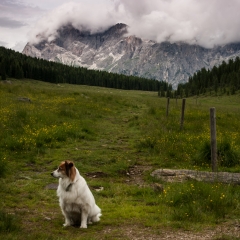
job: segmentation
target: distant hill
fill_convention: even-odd
[[[1,79],[4,81],[7,77],[20,79],[25,78],[40,80],[53,83],[65,83],[87,85],[97,86],[130,90],[159,91],[159,89],[164,89],[166,92],[168,89],[172,89],[172,86],[166,83],[161,81],[153,80],[132,76],[127,76],[122,74],[110,73],[105,71],[89,70],[85,68],[81,67],[72,67],[61,63],[51,62],[42,59],[34,58],[25,55],[3,47],[0,47],[0,71]]]
[[[203,94],[207,92],[218,94],[235,94],[236,90],[240,90],[240,58],[238,57],[234,60],[229,60],[227,64],[224,60],[218,67],[214,66],[211,71],[204,68],[197,72],[191,77],[190,77],[188,82],[184,84],[179,84],[177,89],[176,94],[182,96],[191,96],[196,95]]]
[[[23,54],[34,57],[42,58],[51,61],[60,62],[69,65],[87,67],[85,68],[100,70],[127,75],[137,76],[150,79],[154,79],[167,82],[176,88],[179,83],[186,83],[193,74],[203,68],[210,69],[230,59],[234,59],[240,55],[240,43],[234,43],[209,49],[196,45],[192,45],[182,42],[174,43],[166,42],[158,43],[149,39],[142,39],[136,36],[128,36],[128,26],[122,23],[120,23],[111,27],[104,32],[91,34],[90,31],[81,31],[70,25],[60,27],[57,31],[58,35],[55,40],[49,41],[39,32],[39,43],[35,44],[28,43],[23,50]]]

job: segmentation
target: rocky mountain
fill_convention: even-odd
[[[160,43],[150,40],[146,40],[133,36],[128,36],[128,26],[124,24],[120,23],[101,33],[92,34],[88,31],[80,31],[69,25],[61,27],[58,31],[58,37],[54,40],[50,42],[43,40],[36,44],[32,44],[28,43],[25,47],[22,53],[34,57],[42,58],[51,61],[61,62],[65,64],[76,66],[82,66],[88,68],[108,71],[122,74],[131,75],[166,81],[176,87],[179,83],[183,83],[187,82],[189,76],[193,75],[197,71],[204,67],[211,69],[212,67],[237,56],[240,56],[240,43],[236,43],[223,46],[219,46],[209,49],[196,45],[190,45],[182,42],[176,43],[165,42]]]

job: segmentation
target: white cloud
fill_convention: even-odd
[[[22,21],[24,19],[31,19],[35,16],[38,16],[44,12],[45,11],[37,6],[23,2],[24,1],[12,0],[1,0],[0,5],[0,7],[1,17],[5,17],[12,18],[16,20]]]
[[[44,0],[40,1],[28,0],[0,0],[0,37],[1,41],[7,43],[7,46],[13,48],[18,42],[36,41],[36,35],[43,32],[46,37],[53,38],[56,34],[56,30],[62,25],[72,22],[74,26],[80,29],[84,27],[94,32],[105,30],[110,26],[117,23],[126,23],[129,27],[129,33],[146,39],[151,39],[160,42],[168,40],[172,42],[183,41],[193,44],[196,43],[206,47],[240,41],[240,16],[239,12],[240,6],[240,0],[136,0],[74,0],[70,2],[67,0]],[[50,12],[46,12],[51,9],[55,9]],[[29,28],[31,30],[28,36]]]
[[[31,41],[40,32],[45,34],[45,36],[55,36],[57,28],[64,24],[72,22],[75,27],[80,28],[83,26],[93,32],[104,30],[108,27],[119,22],[125,23],[130,26],[129,30],[131,34],[147,39],[155,40],[161,42],[168,40],[172,42],[183,41],[193,44],[196,43],[206,47],[240,41],[240,13],[239,15],[240,4],[240,0],[200,0],[131,0],[111,0],[95,4],[84,2],[79,3],[73,2],[67,3],[57,8],[47,15],[39,22],[31,33]]]
[[[31,42],[36,42],[40,39],[35,38],[39,33],[43,36],[47,38],[53,38],[56,34],[57,29],[61,26],[71,23],[75,27],[79,29],[83,28],[89,30],[93,33],[105,30],[107,28],[116,23],[115,18],[112,13],[112,6],[108,4],[103,4],[97,3],[93,6],[92,4],[84,3],[86,4],[81,3],[69,2],[71,3],[66,3],[49,13],[45,16],[39,21],[31,32],[29,36]]]
[[[118,3],[124,9],[130,20],[130,29],[131,33],[160,42],[167,40],[172,42],[183,41],[190,43],[197,43],[206,47],[213,47],[214,45],[225,44],[231,42],[240,41],[240,13],[239,15],[240,4],[240,0],[210,0],[157,0],[153,0],[149,1],[143,0],[132,1],[124,0],[119,0]],[[135,8],[133,2],[135,2],[138,7]]]
[[[13,47],[12,45],[12,50],[13,48],[16,52],[17,51],[21,52],[24,48],[26,44],[26,42],[24,41],[18,41],[18,43],[17,41]]]
[[[13,49],[21,52],[28,41],[27,34],[29,31],[28,25],[18,28],[10,28],[8,29],[4,27],[0,27],[0,38],[1,36],[0,46],[4,46],[4,47]]]
[[[0,46],[2,46],[6,47],[7,46],[7,42],[1,41],[0,42]]]
[[[0,38],[1,40],[0,45],[9,48],[19,51],[23,51],[23,43],[27,43],[28,39],[27,38],[27,34],[32,27],[34,22],[40,18],[44,14],[44,10],[34,5],[27,4],[20,0],[0,0]]]
[[[18,28],[26,25],[26,24],[20,21],[19,21],[12,19],[0,17],[0,27],[11,28]]]

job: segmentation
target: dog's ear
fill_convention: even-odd
[[[65,161],[65,165],[66,171],[67,176],[70,177],[70,171],[73,166],[74,166],[73,162]]]
[[[69,165],[69,169],[73,167],[74,166],[73,162],[69,162],[68,167]]]
[[[66,174],[69,178],[70,170],[69,172],[70,169],[68,161],[65,161]]]

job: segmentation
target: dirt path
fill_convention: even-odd
[[[152,169],[152,167],[151,166],[139,165],[135,165],[129,169],[127,173],[127,178],[126,182],[130,184],[135,184],[141,187],[145,186],[146,184],[143,178],[146,171],[148,171]]]
[[[240,225],[236,222],[230,222],[228,223],[222,224],[215,228],[207,228],[204,230],[197,232],[178,230],[168,229],[164,228],[160,228],[157,233],[153,233],[152,229],[135,225],[133,225],[126,227],[126,226],[115,228],[108,228],[104,230],[104,235],[107,237],[108,234],[115,239],[138,240],[233,240],[240,239]]]

